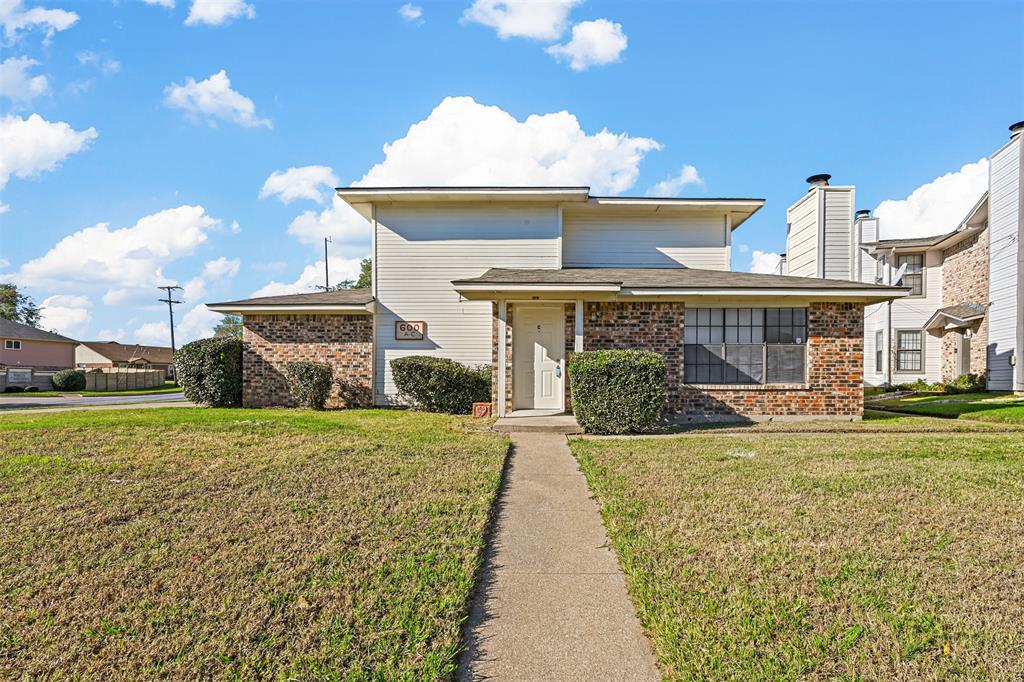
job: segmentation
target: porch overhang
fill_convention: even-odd
[[[924,326],[927,331],[938,331],[964,329],[969,327],[985,317],[985,306],[972,303],[964,303],[939,309],[928,320]]]

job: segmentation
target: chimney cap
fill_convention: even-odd
[[[819,174],[815,174],[810,176],[806,179],[806,182],[813,186],[818,185],[827,185],[832,176],[827,173],[823,173]]]
[[[871,209],[860,209],[855,212],[856,218],[862,218],[870,217],[871,213]]]
[[[1009,126],[1009,130],[1012,137],[1024,131],[1024,120],[1015,123]]]

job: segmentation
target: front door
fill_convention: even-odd
[[[563,409],[564,314],[562,306],[532,307],[517,307],[514,312],[513,325],[513,362],[514,368],[513,387],[514,405],[516,409]]]

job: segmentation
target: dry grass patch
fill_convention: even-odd
[[[0,679],[28,676],[95,679],[142,678],[432,679],[452,674],[460,645],[460,632],[484,544],[484,532],[507,449],[507,441],[456,417],[386,411],[332,412],[160,409],[0,416],[0,597]]]
[[[572,448],[597,496],[635,603],[668,679],[1024,679],[1024,434],[969,433],[893,434],[692,435],[667,439],[573,440]]]

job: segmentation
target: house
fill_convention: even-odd
[[[79,343],[75,350],[75,365],[82,369],[119,368],[153,369],[163,371],[166,377],[173,377],[173,352],[170,347],[150,346],[135,344],[124,344],[112,341],[84,341]]]
[[[952,231],[931,237],[880,239],[880,221],[865,209],[853,213],[855,187],[830,185],[828,175],[811,176],[809,191],[788,209],[786,274],[899,284],[911,288],[904,298],[867,306],[865,313],[865,384],[875,386],[911,383],[920,380],[930,383],[951,381],[966,373],[986,375],[989,390],[1024,392],[1024,367],[1018,361],[1024,342],[1024,218],[1024,157],[1023,122],[1010,126],[1011,139],[991,156],[988,189],[965,216],[951,216]],[[899,226],[886,225],[886,232],[899,234]]]
[[[571,408],[565,361],[572,352],[595,349],[647,349],[662,353],[668,363],[667,413],[680,420],[707,420],[815,417],[857,419],[863,411],[863,307],[905,296],[907,290],[870,282],[729,272],[732,233],[765,204],[761,198],[673,199],[592,196],[588,187],[362,187],[338,189],[337,194],[369,220],[372,228],[372,289],[267,297],[208,304],[210,310],[243,315],[243,401],[248,406],[289,404],[282,367],[295,359],[328,361],[344,384],[334,388],[331,405],[400,403],[388,363],[413,353],[434,355],[492,368],[492,398],[498,416],[520,411],[562,412]]]
[[[77,341],[55,333],[45,331],[32,326],[0,318],[0,392],[9,386],[36,386],[44,390],[52,389],[52,377],[55,372],[74,367],[74,349]]]

